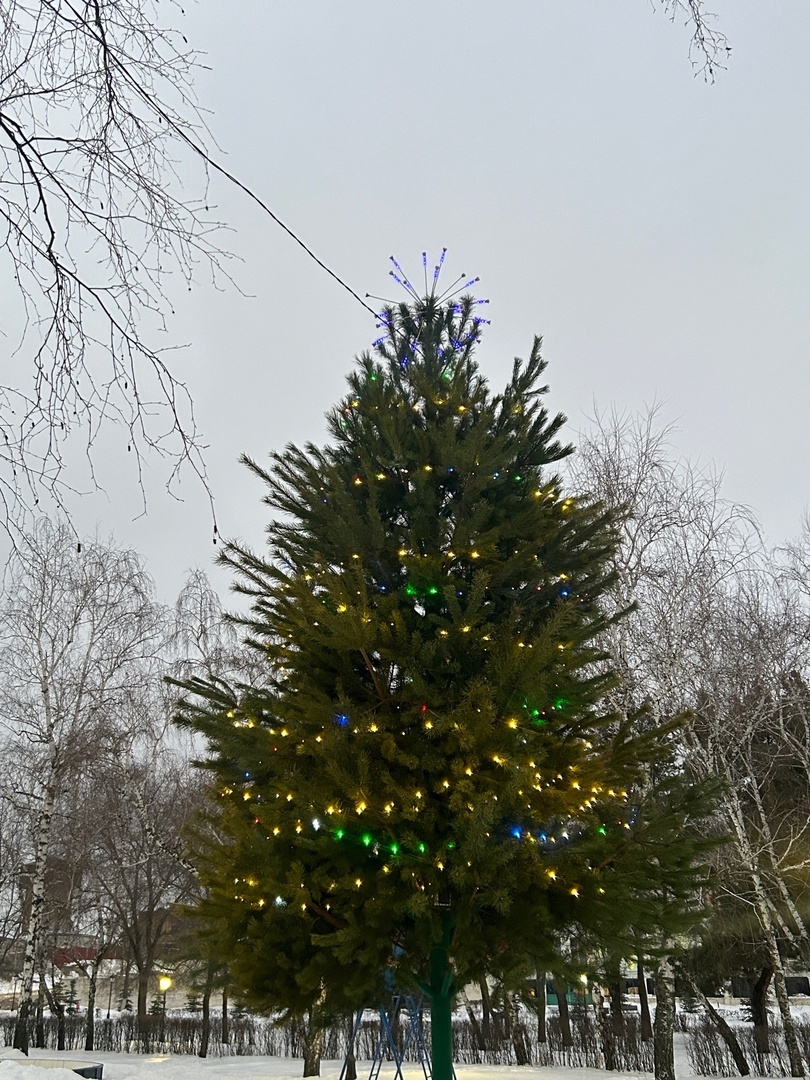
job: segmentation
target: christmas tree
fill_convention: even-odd
[[[639,793],[650,757],[660,754],[665,732],[638,737],[599,706],[615,679],[595,642],[605,625],[599,599],[610,585],[613,522],[600,506],[565,494],[553,466],[571,451],[557,440],[564,417],[550,417],[542,403],[540,339],[500,395],[492,394],[473,357],[485,322],[472,296],[440,296],[435,274],[432,287],[380,312],[380,336],[349,377],[349,393],[330,415],[331,442],[276,452],[269,470],[247,463],[267,486],[266,502],[274,512],[266,559],[232,543],[224,557],[237,573],[237,589],[251,598],[250,638],[266,657],[267,682],[257,689],[204,680],[187,683],[179,719],[207,736],[217,788],[216,825],[225,842],[209,845],[201,865],[208,893],[198,912],[227,930],[235,981],[255,1003],[302,1012],[317,1006],[338,1010],[376,1004],[392,987],[419,988],[430,1000],[434,1080],[452,1076],[451,1007],[457,989],[486,975],[506,977],[530,958],[542,969],[557,933],[577,927],[604,940],[632,940],[633,927],[684,916],[695,876],[692,852],[671,842],[681,820],[674,804],[666,826],[645,827]]]

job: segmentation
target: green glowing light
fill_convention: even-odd
[[[337,840],[341,840],[345,834],[343,829],[338,828],[335,832],[335,837]]]
[[[437,586],[431,586],[428,590],[429,595],[434,595],[438,594],[439,590]]]
[[[413,596],[417,595],[417,590],[412,583],[408,583],[405,587],[405,593],[409,596]]]
[[[602,826],[598,829],[598,833],[602,835],[606,835],[607,829],[603,826]]]
[[[397,855],[400,849],[398,843],[392,843],[390,846],[390,851],[392,855]]]
[[[362,837],[363,844],[367,847],[371,845],[373,840],[372,836],[369,834],[364,834]]]
[[[427,851],[426,846],[423,842],[418,845],[418,851],[423,854]]]

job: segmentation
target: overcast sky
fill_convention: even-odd
[[[515,354],[526,355],[535,332],[544,335],[552,407],[568,414],[572,430],[584,425],[594,403],[632,410],[659,400],[665,420],[677,422],[677,451],[725,469],[725,495],[754,507],[774,544],[796,533],[808,504],[810,283],[810,146],[810,7],[805,0],[716,0],[715,9],[734,52],[713,86],[695,77],[687,59],[689,32],[643,0],[412,0],[200,1],[182,19],[182,31],[207,57],[196,87],[227,167],[256,192],[358,291],[394,296],[387,259],[393,253],[414,276],[426,248],[432,260],[448,246],[448,273],[480,275],[492,322],[478,356],[495,389],[505,381]],[[204,286],[179,297],[171,336],[190,345],[177,361],[196,398],[221,533],[261,546],[267,513],[259,486],[236,461],[243,449],[261,461],[272,448],[324,436],[323,414],[340,395],[353,358],[375,338],[373,319],[239,192],[215,181],[212,198],[234,231],[224,242],[242,261],[234,270],[245,296]],[[208,502],[190,474],[179,505],[162,495],[160,462],[148,469],[149,515],[136,521],[138,494],[118,462],[105,495],[91,495],[74,506],[79,528],[97,527],[142,550],[166,600],[192,565],[208,568],[213,553]]]

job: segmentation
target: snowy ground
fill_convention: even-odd
[[[262,1057],[240,1057],[201,1059],[195,1057],[101,1053],[60,1055],[53,1051],[31,1050],[31,1057],[100,1061],[104,1063],[104,1080],[299,1080],[302,1074],[302,1062],[297,1059]],[[590,1069],[539,1068],[500,1066],[456,1065],[457,1080],[606,1080],[606,1072]],[[76,1074],[60,1069],[37,1069],[33,1066],[21,1066],[9,1055],[16,1053],[7,1049],[0,1052],[0,1080],[77,1080]],[[676,1072],[685,1080],[691,1075],[682,1041],[679,1037],[676,1041]],[[338,1080],[342,1062],[327,1061],[322,1063],[321,1080]],[[411,1065],[404,1070],[404,1080],[425,1080],[419,1065]],[[650,1074],[628,1072],[609,1074],[619,1080],[646,1080]],[[357,1061],[358,1080],[368,1080],[370,1063]],[[394,1080],[394,1067],[382,1069],[379,1080]]]

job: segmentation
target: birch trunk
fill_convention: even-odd
[[[781,1016],[792,1077],[803,1077],[805,1073],[803,1058],[799,1046],[794,1020],[791,1012],[787,990],[783,963],[775,934],[770,934],[768,938],[769,953],[774,971],[774,989]]]
[[[55,750],[51,742],[51,769],[49,778],[43,794],[43,801],[37,825],[37,842],[31,886],[31,904],[24,959],[20,1000],[14,1032],[13,1047],[27,1055],[29,1048],[28,1030],[33,1008],[33,985],[40,945],[45,891],[47,861],[50,843],[52,822],[56,795]]]
[[[615,1049],[615,1034],[611,1018],[607,1013],[601,987],[596,984],[592,990],[593,1005],[602,1055],[602,1067],[608,1071],[615,1071],[617,1067]]]
[[[664,957],[658,963],[654,977],[656,997],[656,1005],[653,1034],[654,1072],[656,1080],[675,1080],[674,1053],[673,1043],[675,1020],[674,972],[672,963],[669,957]]]
[[[733,1030],[724,1018],[714,1007],[691,976],[685,976],[693,992],[702,1005],[721,1037],[727,1045],[741,1076],[750,1076],[750,1067]]]

